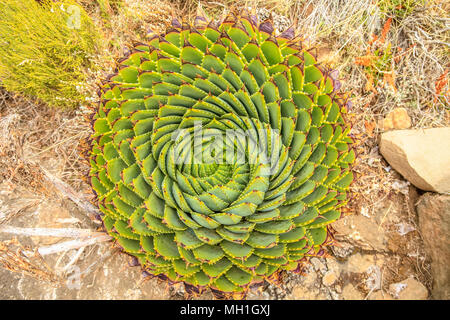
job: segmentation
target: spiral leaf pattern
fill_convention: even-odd
[[[231,14],[218,24],[208,21],[200,15],[193,26],[174,20],[171,28],[163,35],[152,35],[147,43],[138,43],[128,55],[119,61],[117,71],[105,81],[100,92],[101,102],[93,121],[90,181],[96,195],[106,230],[127,253],[136,257],[147,272],[175,281],[181,281],[196,288],[210,288],[224,292],[241,292],[283,270],[296,270],[307,257],[318,255],[331,239],[327,225],[341,217],[340,209],[346,202],[346,191],[353,178],[350,166],[356,156],[350,146],[349,128],[342,117],[346,102],[339,92],[340,84],[333,71],[319,65],[314,54],[295,37],[292,27],[276,37],[270,21],[259,22],[253,15],[243,11],[238,14]]]

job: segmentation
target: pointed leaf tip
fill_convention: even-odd
[[[175,28],[182,28],[182,24],[181,23],[177,18],[173,18],[171,22],[171,25]]]
[[[274,30],[274,27],[271,21],[269,20],[267,20],[263,22],[259,25],[259,30],[263,32],[265,32],[269,34],[272,34]]]
[[[194,27],[197,28],[203,28],[207,26],[209,20],[210,20],[204,10],[200,2],[198,4],[196,15],[194,22]]]
[[[291,26],[283,32],[281,33],[279,37],[286,39],[291,40],[295,37],[295,31],[294,26]]]

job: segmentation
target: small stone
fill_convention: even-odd
[[[369,290],[376,290],[381,289],[381,280],[382,282],[381,274],[381,270],[378,266],[374,265],[371,265],[366,272],[368,275],[367,279],[364,281],[366,286]]]
[[[450,193],[450,158],[450,127],[437,128],[410,130],[397,130],[384,133],[381,135],[380,148],[380,152],[390,165],[406,179],[420,189],[442,193]]]
[[[433,285],[432,294],[434,299],[439,299],[446,300],[450,299],[450,272],[449,268],[450,262],[450,196],[427,193],[421,197],[417,203],[417,211],[418,215],[420,232],[424,241],[425,250],[431,258],[431,271],[433,278]]]
[[[330,248],[332,252],[335,257],[343,258],[347,258],[350,254],[351,255],[355,248],[354,246],[346,242],[340,241],[335,245],[330,247]]]
[[[368,298],[370,300],[392,300],[394,299],[389,293],[379,290],[375,292],[373,292],[371,293]]]
[[[336,282],[337,278],[336,274],[333,272],[329,271],[324,275],[322,279],[322,283],[326,286],[330,286],[334,284]]]
[[[374,257],[371,255],[362,255],[359,253],[357,253],[353,255],[348,259],[346,267],[348,272],[357,273],[364,273],[369,270],[371,266],[375,265]]]
[[[402,236],[406,235],[406,234],[415,230],[415,228],[411,225],[407,223],[402,222],[395,225],[396,228],[398,233]]]
[[[342,266],[334,257],[328,257],[326,258],[325,258],[328,271],[331,271],[337,274],[339,274],[341,270]]]
[[[414,278],[410,277],[398,283],[392,284],[389,286],[389,290],[394,297],[400,300],[426,300],[428,297],[428,291],[425,286],[416,280]]]
[[[394,129],[407,129],[411,127],[411,119],[408,114],[406,109],[404,108],[395,108],[386,115],[382,122],[382,128],[385,132],[386,131]]]
[[[339,57],[336,53],[336,52],[331,50],[329,46],[318,47],[318,61],[320,61],[322,63],[331,64],[335,63],[338,59]]]
[[[363,299],[363,295],[351,284],[347,284],[343,289],[342,294],[342,298],[345,300],[361,300]]]
[[[310,261],[313,265],[316,271],[320,271],[320,272],[324,273],[327,269],[324,263],[317,258],[316,257],[312,257]]]
[[[331,291],[330,289],[329,294],[330,299],[335,300],[341,300],[341,299],[340,295],[336,292],[332,290]]]
[[[382,229],[371,219],[360,215],[350,215],[336,221],[332,224],[333,228],[337,231],[336,236],[337,239],[347,241],[353,244],[369,250],[386,251],[387,239]]]
[[[314,269],[312,265],[309,265],[305,271],[305,275],[302,278],[302,285],[305,286],[313,286],[317,281],[317,273]]]
[[[323,295],[318,288],[312,287],[313,288],[306,287],[296,286],[293,290],[291,294],[291,298],[295,300],[326,300],[326,296]]]

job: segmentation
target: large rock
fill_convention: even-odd
[[[420,231],[424,241],[425,247],[432,260],[431,266],[431,270],[434,280],[432,293],[434,299],[450,299],[450,196],[425,193],[419,200],[417,204],[417,210],[418,214]]]
[[[359,253],[357,253],[349,257],[347,263],[346,268],[348,272],[357,273],[365,273],[371,266],[375,265],[374,256],[372,255],[363,255]]]
[[[359,246],[367,250],[387,251],[386,245],[387,241],[385,235],[376,223],[372,219],[359,215],[349,215],[333,223],[333,227],[336,231],[336,239],[350,242],[351,244]]]
[[[343,288],[342,297],[345,300],[363,300],[364,298],[362,294],[351,284],[348,284]]]
[[[444,193],[450,193],[450,126],[443,128],[420,129],[414,130],[397,130],[384,133],[381,135],[380,152],[392,167],[418,188],[423,190]]]
[[[397,299],[402,300],[427,300],[428,296],[428,291],[425,286],[415,279],[410,277],[398,283],[392,284],[389,286],[389,290],[392,295]]]
[[[379,291],[373,292],[373,293],[369,295],[368,299],[371,300],[391,300],[395,299],[387,292],[383,292],[382,290],[377,290]]]

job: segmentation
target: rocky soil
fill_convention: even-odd
[[[139,267],[132,267],[127,255],[121,254],[107,242],[86,248],[80,254],[78,250],[71,250],[64,254],[56,254],[45,256],[43,261],[33,261],[36,268],[31,276],[25,272],[13,272],[0,268],[0,299],[170,299],[170,291],[166,286],[157,284],[155,279],[151,280],[143,277]],[[0,219],[4,217],[5,213],[17,213],[14,217],[14,225],[20,227],[50,227],[55,228],[70,227],[87,227],[91,225],[90,221],[85,216],[71,201],[53,197],[44,202],[40,201],[34,196],[22,190],[7,191],[3,184],[0,193]],[[61,240],[53,237],[30,237],[20,236],[16,239],[26,247],[35,247],[53,244]],[[11,234],[0,234],[0,241],[11,239]],[[72,265],[70,263],[78,253],[79,257]],[[24,270],[30,269],[24,264]],[[45,274],[40,273],[50,270]]]

